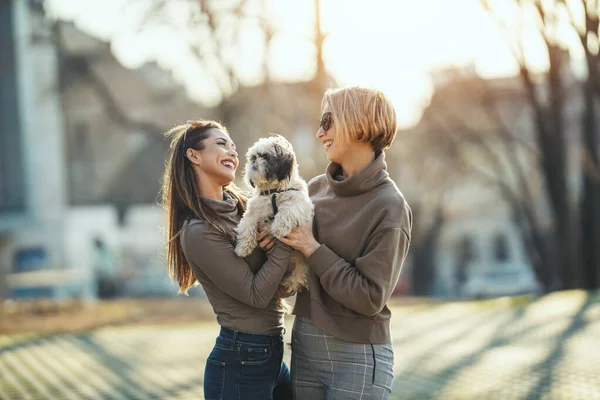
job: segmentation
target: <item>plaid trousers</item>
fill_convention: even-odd
[[[296,317],[292,333],[292,345],[291,372],[294,400],[311,400],[388,399],[391,392],[393,376],[393,360],[394,356],[391,344],[380,345],[351,343],[327,334],[321,329],[314,327],[308,318]]]

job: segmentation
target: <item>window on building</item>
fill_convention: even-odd
[[[508,242],[505,234],[501,233],[494,236],[494,256],[496,261],[503,262],[509,260],[509,255]]]
[[[457,250],[458,260],[459,264],[467,264],[475,259],[475,254],[473,240],[469,237],[464,237],[459,241]]]
[[[458,241],[456,251],[456,261],[455,278],[457,282],[461,285],[466,281],[467,277],[467,267],[475,258],[475,253],[474,244],[471,238],[466,236]]]

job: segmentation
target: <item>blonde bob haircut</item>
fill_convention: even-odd
[[[363,87],[353,86],[344,88],[327,90],[324,95],[321,106],[322,111],[328,105],[328,111],[332,113],[332,118],[335,125],[338,138],[347,142],[355,140],[363,142],[369,142],[376,154],[390,147],[396,137],[397,123],[396,113],[389,99],[381,91]]]

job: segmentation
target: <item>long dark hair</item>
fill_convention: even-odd
[[[212,226],[234,243],[236,237],[217,213],[207,206],[199,195],[199,190],[196,176],[185,153],[189,147],[198,151],[204,149],[204,140],[210,136],[210,129],[218,129],[228,134],[226,128],[216,121],[198,120],[174,127],[164,135],[171,140],[162,185],[162,205],[165,212],[166,238],[166,254],[169,276],[178,282],[179,288],[179,293],[185,293],[196,281],[190,266],[183,253],[181,242],[181,233],[190,219],[194,218],[204,221]],[[222,188],[225,192],[238,200],[238,211],[241,215],[245,210],[248,198],[232,183]]]

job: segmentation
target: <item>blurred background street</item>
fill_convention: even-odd
[[[324,172],[326,157],[316,136],[322,95],[326,89],[356,84],[380,89],[390,97],[398,114],[399,128],[394,146],[385,152],[388,171],[412,207],[414,220],[410,252],[393,296],[396,361],[395,398],[600,399],[600,381],[592,368],[598,361],[600,266],[600,1],[594,0],[146,0],[0,0],[0,398],[199,398],[205,357],[216,335],[214,316],[200,285],[191,289],[189,297],[178,296],[166,273],[159,192],[168,144],[162,134],[175,125],[198,118],[221,120],[231,133],[243,166],[245,152],[258,138],[277,132],[292,142],[305,180]]]
[[[395,351],[395,376],[392,399],[593,399],[600,397],[600,379],[597,368],[600,358],[600,349],[597,344],[600,333],[600,298],[583,291],[567,291],[535,299],[529,296],[470,302],[446,302],[400,299],[393,300],[393,343]],[[188,300],[152,302],[152,304],[117,302],[101,305],[106,325],[91,329],[85,325],[86,314],[63,311],[79,323],[61,321],[62,330],[72,327],[72,333],[31,333],[12,334],[0,337],[0,399],[50,398],[55,399],[202,399],[204,362],[219,330],[209,307],[199,307],[194,312],[173,312],[179,306],[194,310]],[[286,341],[289,345],[293,318],[288,315]],[[290,363],[290,349],[286,344],[285,360]]]

